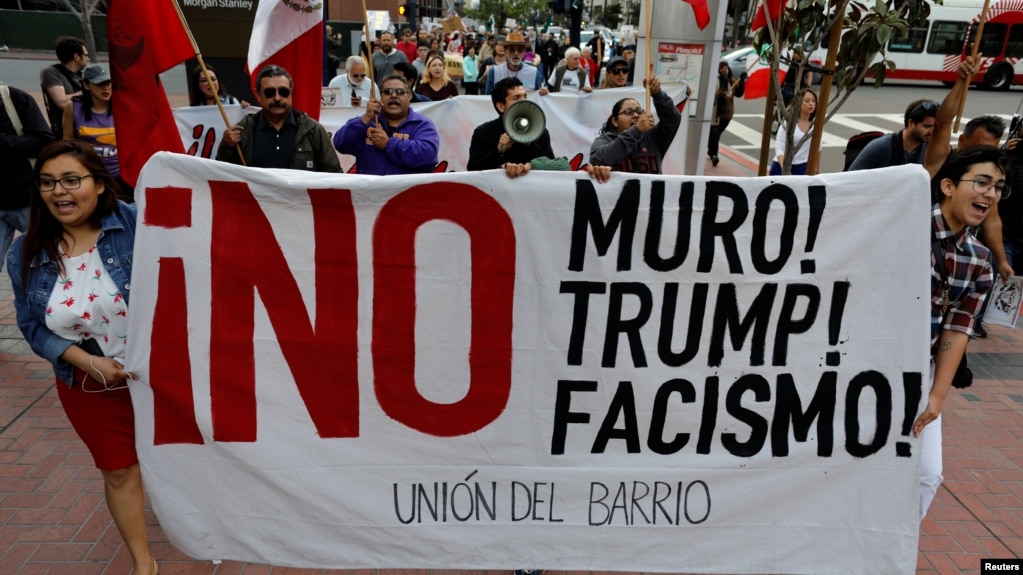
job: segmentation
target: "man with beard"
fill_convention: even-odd
[[[384,78],[390,75],[394,72],[394,65],[398,62],[408,62],[406,55],[400,50],[395,49],[394,44],[394,35],[388,32],[383,32],[379,39],[379,43],[380,49],[372,54],[371,60],[374,70],[374,77],[378,83]]]
[[[383,79],[380,100],[370,99],[365,115],[348,120],[334,135],[333,143],[338,152],[356,156],[356,173],[374,175],[390,175],[432,172],[438,162],[439,136],[432,121],[410,109],[412,91],[408,88],[405,76],[394,74]]]
[[[487,77],[485,94],[490,95],[493,91],[495,84],[506,77],[515,77],[519,79],[527,91],[539,91],[540,95],[546,95],[549,91],[542,85],[544,84],[542,75],[536,67],[531,64],[526,63],[523,59],[528,42],[520,32],[513,31],[501,43],[505,48],[506,62],[491,67],[487,72]]]
[[[306,114],[292,108],[292,78],[286,70],[276,65],[267,65],[256,74],[257,98],[262,109],[259,113],[247,115],[236,125],[226,130],[216,156],[217,160],[242,165],[239,149],[244,156],[246,165],[253,167],[295,169],[322,172],[341,172],[340,162],[331,145],[329,134],[321,125]]]
[[[935,126],[935,119],[939,107],[938,103],[928,100],[913,101],[907,108],[904,117],[904,130],[878,137],[866,145],[850,166],[849,171],[879,168],[912,163],[923,164],[928,144]]]
[[[40,73],[40,82],[47,114],[54,135],[59,139],[62,135],[63,111],[70,103],[72,98],[81,94],[81,73],[90,61],[90,56],[84,42],[78,38],[63,36],[56,40],[56,52],[59,62],[46,67]]]

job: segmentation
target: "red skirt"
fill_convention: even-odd
[[[96,467],[101,470],[111,471],[126,468],[139,462],[136,451],[133,404],[127,386],[107,391],[93,392],[102,389],[104,385],[76,367],[74,375],[75,382],[70,388],[63,380],[57,379],[58,396],[73,428],[86,445],[94,459]]]

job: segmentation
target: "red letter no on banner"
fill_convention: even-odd
[[[255,380],[254,333],[255,293],[257,289],[282,352],[320,438],[357,437],[359,432],[359,411],[357,369],[357,334],[358,294],[354,212],[349,191],[337,189],[308,190],[313,210],[313,233],[315,244],[316,317],[314,323],[307,313],[298,286],[267,219],[245,182],[210,182],[213,205],[212,241],[210,375],[214,440],[254,442],[257,438]]]
[[[390,200],[382,209],[374,227],[374,289],[372,346],[376,396],[383,411],[396,420],[423,433],[444,437],[468,434],[480,430],[498,417],[507,405],[511,384],[513,298],[515,274],[515,237],[513,225],[506,211],[490,196],[471,186],[452,183],[435,183],[413,187]],[[471,297],[471,339],[469,355],[470,386],[465,398],[451,404],[437,404],[422,397],[415,385],[415,236],[419,227],[432,220],[449,221],[464,228],[470,237],[472,274]]]

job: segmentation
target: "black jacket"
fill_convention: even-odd
[[[0,210],[8,210],[27,207],[30,195],[35,191],[34,175],[30,159],[36,157],[42,148],[54,140],[54,136],[48,121],[43,115],[36,102],[27,92],[8,86],[13,104],[22,124],[23,135],[17,135],[12,121],[4,105],[0,102],[0,172],[4,175],[5,183],[0,194]]]
[[[530,144],[523,144],[515,143],[503,154],[498,153],[497,148],[501,135],[505,133],[502,116],[477,127],[474,131],[471,142],[467,167],[467,171],[477,171],[501,168],[504,163],[526,164],[539,157],[555,158],[551,145],[550,134],[545,128],[539,138]]]

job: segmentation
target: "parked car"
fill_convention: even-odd
[[[747,57],[755,52],[755,46],[746,46],[734,49],[722,55],[721,60],[726,61],[730,68],[734,77],[738,78],[742,73],[747,71]],[[822,60],[814,54],[810,57],[810,65],[818,69],[822,68]],[[820,84],[822,77],[820,73],[811,70],[811,82],[814,84]],[[784,72],[787,68],[788,57],[782,57],[783,65],[779,68]]]
[[[747,57],[755,52],[755,47],[751,46],[746,46],[734,49],[722,55],[721,60],[727,62],[731,70],[733,76],[737,78],[743,73],[747,71]]]
[[[610,48],[612,45],[612,40],[609,33],[604,29],[596,31],[592,30],[581,30],[580,35],[580,47],[585,46],[591,41],[595,34],[599,33],[604,42],[605,50],[602,64],[606,64],[610,57]]]

